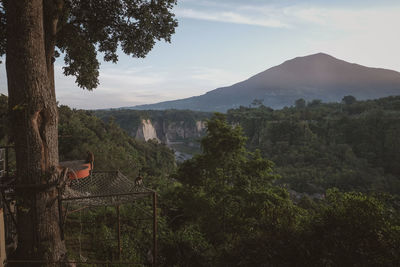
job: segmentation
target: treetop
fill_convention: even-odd
[[[58,0],[56,1],[44,1],[44,9],[45,23],[52,19],[58,20],[55,39],[56,52],[55,57],[59,55],[58,51],[65,55],[64,59],[65,63],[64,74],[75,76],[77,84],[82,88],[91,90],[98,86],[99,67],[100,63],[97,58],[97,52],[104,53],[104,60],[116,63],[118,59],[117,51],[119,47],[126,54],[138,58],[144,57],[153,47],[156,41],[162,39],[169,43],[178,23],[171,11],[177,0]],[[6,53],[6,34],[5,1],[0,0],[0,57]]]

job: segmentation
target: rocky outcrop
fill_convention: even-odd
[[[198,120],[195,124],[191,124],[184,121],[179,121],[177,122],[168,122],[170,123],[164,122],[163,125],[164,132],[163,134],[164,140],[163,140],[166,144],[173,142],[179,142],[192,139],[197,139],[203,136],[205,132],[204,122]]]
[[[172,144],[181,143],[191,143],[191,141],[201,138],[205,133],[206,128],[204,121],[189,122],[183,121],[157,121],[153,122],[149,119],[142,119],[142,123],[137,129],[135,137],[140,140],[144,140],[147,141],[153,139],[157,140],[158,142],[162,142],[168,145]]]
[[[158,138],[156,130],[149,119],[145,120],[144,118],[142,121],[142,123],[138,128],[136,132],[136,136],[135,136],[137,139],[146,141],[154,139],[160,142],[160,139]]]
[[[110,123],[110,120],[116,123],[133,137],[139,140],[144,141],[154,140],[157,142],[165,144],[176,152],[177,160],[183,160],[191,157],[191,156],[201,152],[200,144],[199,140],[206,134],[206,121],[213,116],[211,113],[174,110],[161,111],[153,110],[142,111],[134,110],[104,110],[95,112],[97,116],[107,123]]]
[[[205,121],[196,121],[196,127],[198,132],[204,133],[204,132],[206,128],[206,126]]]

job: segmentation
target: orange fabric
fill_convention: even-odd
[[[69,171],[68,176],[71,179],[78,179],[87,178],[85,177],[89,176],[91,168],[91,164],[90,163],[86,163],[81,165],[83,167],[87,167],[83,169],[78,171]]]

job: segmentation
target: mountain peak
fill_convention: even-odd
[[[352,69],[354,69],[354,64],[349,63],[324,53],[317,53],[315,54],[298,57],[288,60],[277,66],[273,67],[250,78],[249,80],[259,84],[272,83],[272,85],[280,87],[280,85],[289,83],[293,85],[296,84],[300,85],[304,83],[305,80],[309,80],[309,85],[313,84],[314,86],[318,86],[320,82],[324,82],[328,80],[335,80],[347,75],[347,76],[352,74]]]
[[[303,57],[317,57],[328,58],[332,58],[336,59],[336,58],[326,53],[320,52],[318,53],[317,53],[305,56]]]
[[[180,100],[164,102],[159,104],[147,105],[137,108],[158,109],[174,108],[179,109],[190,109],[206,111],[225,111],[230,108],[235,108],[241,105],[247,106],[255,99],[264,99],[264,105],[276,108],[293,105],[294,101],[300,98],[307,100],[320,99],[327,102],[338,102],[346,95],[352,95],[361,100],[378,98],[393,95],[400,95],[400,73],[395,71],[375,68],[371,68],[343,61],[325,53],[317,53],[292,59],[258,74],[246,80],[228,87],[219,88],[208,92],[203,95]]]
[[[281,64],[282,65],[290,63],[299,63],[310,64],[314,64],[318,62],[321,63],[325,62],[327,63],[329,62],[334,63],[341,62],[345,62],[345,61],[338,59],[328,54],[320,52],[320,53],[313,54],[305,56],[301,56],[288,60]]]
[[[311,55],[301,56],[295,58],[292,60],[297,59],[303,59],[301,58],[306,59],[312,58],[329,59],[338,59],[328,54],[321,52],[318,53],[312,54]]]

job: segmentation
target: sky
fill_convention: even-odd
[[[60,57],[55,63],[56,94],[58,102],[74,108],[85,109],[114,108],[154,103],[200,95],[222,86],[228,86],[246,79],[258,73],[292,58],[322,52],[347,61],[371,67],[385,68],[400,71],[400,0],[394,0],[308,0],[180,0],[173,10],[179,23],[171,43],[158,42],[145,59],[137,59],[124,55],[121,51],[118,64],[102,62],[100,68],[100,85],[94,91],[87,91],[75,86],[75,77],[65,77],[62,73],[63,61]],[[6,76],[4,64],[0,64],[0,93],[7,94]]]

